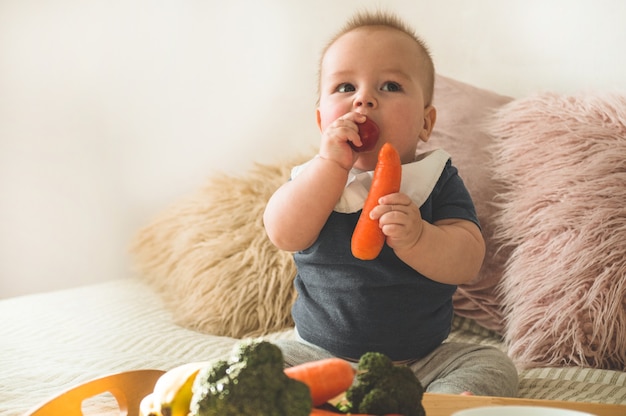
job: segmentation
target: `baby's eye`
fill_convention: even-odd
[[[355,87],[352,84],[348,83],[342,83],[337,87],[336,91],[342,93],[353,92],[355,91]]]
[[[389,81],[385,82],[381,88],[383,91],[394,92],[398,92],[402,90],[402,89],[401,85],[395,82]]]

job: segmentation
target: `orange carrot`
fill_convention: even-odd
[[[370,213],[372,209],[378,205],[378,200],[385,195],[398,192],[400,188],[402,169],[400,157],[396,149],[389,143],[385,143],[380,150],[378,156],[378,160],[374,172],[372,183],[362,211],[352,236],[351,247],[352,252],[355,257],[362,260],[371,260],[377,257],[381,250],[385,241],[385,237],[377,221],[370,218]]]
[[[303,382],[309,387],[311,394],[313,406],[318,406],[325,403],[344,392],[352,385],[354,379],[355,371],[350,363],[344,360],[337,358],[328,358],[298,365],[284,370],[285,374],[291,378]]]

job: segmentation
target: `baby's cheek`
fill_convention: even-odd
[[[327,127],[340,117],[344,115],[349,112],[344,110],[343,108],[339,108],[332,106],[334,107],[320,107],[318,110],[318,124],[322,132],[326,130]]]

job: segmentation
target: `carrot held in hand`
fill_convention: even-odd
[[[355,257],[362,260],[371,260],[377,257],[383,247],[385,240],[385,236],[382,231],[377,220],[372,220],[370,217],[371,210],[378,205],[378,200],[383,196],[393,193],[399,192],[401,183],[402,169],[400,157],[396,149],[389,143],[385,143],[380,150],[378,156],[378,160],[374,172],[372,183],[362,211],[352,236],[351,245],[352,252]]]
[[[354,379],[355,371],[351,364],[344,360],[337,358],[329,358],[310,362],[287,368],[284,371],[287,376],[298,381],[302,382],[308,386],[311,394],[313,406],[318,406],[327,402],[331,399],[346,391],[352,384]]]

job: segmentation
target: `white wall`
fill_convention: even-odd
[[[165,206],[203,183],[212,172],[246,170],[254,161],[273,162],[313,147],[318,141],[314,117],[316,63],[321,46],[354,10],[381,6],[401,13],[428,40],[441,73],[516,97],[541,88],[567,92],[591,89],[625,88],[626,2],[607,0],[571,1],[528,0],[510,1],[484,0],[413,1],[325,0],[306,2],[283,0],[242,1],[66,0],[0,0],[0,298],[130,276],[126,247],[134,231]]]

